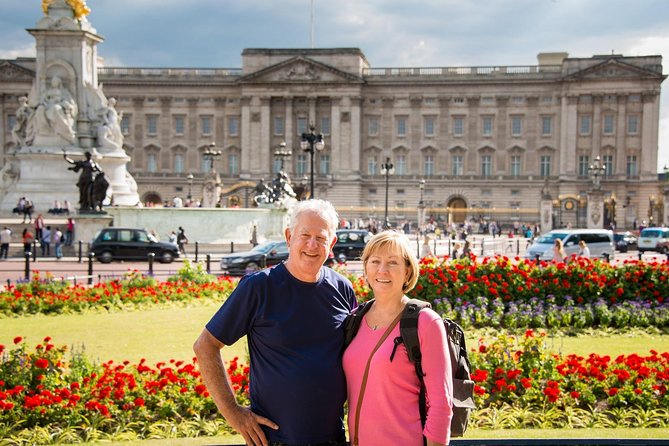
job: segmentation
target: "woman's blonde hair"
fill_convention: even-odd
[[[413,253],[408,238],[404,235],[396,231],[390,230],[385,230],[373,236],[366,245],[362,254],[363,268],[366,273],[367,259],[381,250],[398,251],[404,260],[409,270],[409,274],[403,285],[403,292],[406,293],[413,289],[418,281],[419,271],[419,267],[417,258]]]

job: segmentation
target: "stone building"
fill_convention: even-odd
[[[154,68],[102,67],[97,72],[108,96],[117,98],[116,108],[123,114],[124,149],[132,159],[127,169],[136,180],[141,199],[158,203],[191,194],[198,199],[213,167],[220,177],[223,205],[250,205],[253,186],[262,178],[268,180],[274,177],[282,164],[295,183],[309,184],[312,156],[314,164],[315,197],[332,200],[344,217],[383,218],[387,200],[388,217],[393,222],[433,217],[458,223],[467,217],[491,219],[507,224],[514,221],[538,223],[540,202],[550,202],[552,225],[584,226],[589,193],[598,188],[604,203],[603,227],[616,220],[618,227],[632,227],[634,221],[664,222],[666,198],[657,170],[660,87],[664,78],[660,56],[599,55],[588,58],[569,58],[566,53],[539,53],[537,65],[424,68],[373,68],[359,48],[331,49],[244,49],[241,68]],[[11,132],[20,96],[29,94],[34,76],[35,59],[0,60],[0,133],[4,162],[13,152]],[[300,149],[300,141],[311,125],[326,138],[324,150],[310,153]],[[273,155],[283,141],[293,154],[286,159]],[[382,168],[393,164],[392,175]],[[211,156],[212,142],[218,152]]]

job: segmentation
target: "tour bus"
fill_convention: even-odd
[[[607,256],[613,257],[614,253],[614,239],[612,230],[598,229],[557,229],[540,235],[526,251],[525,258],[531,259],[548,260],[553,260],[553,247],[556,239],[561,239],[567,256],[571,256],[577,253],[579,248],[578,244],[580,240],[584,240],[590,251],[590,258],[601,258]]]

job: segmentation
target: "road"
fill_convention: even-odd
[[[30,263],[31,276],[37,271],[41,273],[49,272],[56,278],[63,278],[75,283],[87,283],[89,276],[88,270],[89,266],[88,259],[84,258],[80,263],[77,257],[66,257],[60,260],[53,258],[40,258],[36,261]],[[127,261],[116,261],[109,264],[103,264],[94,260],[92,264],[93,272],[91,276],[94,283],[115,278],[119,278],[129,271],[136,270],[146,274],[149,272],[149,264],[146,260],[141,262]],[[25,259],[11,258],[7,260],[0,260],[0,286],[6,286],[9,282],[14,283],[25,279]],[[176,273],[183,265],[183,259],[179,259],[170,264],[153,263],[153,275],[160,279],[164,279]],[[627,260],[638,260],[638,251],[630,251],[626,253],[617,252],[612,260],[614,264],[623,262]],[[211,273],[216,275],[220,274],[219,260],[221,254],[211,255],[210,266]],[[666,261],[667,256],[656,253],[646,253],[642,256],[644,261],[653,261],[662,262]],[[347,261],[347,271],[354,273],[362,273],[362,265],[360,261]],[[439,256],[446,255],[445,248],[438,245],[436,251]],[[201,255],[198,259],[206,264],[206,257]],[[505,253],[510,257],[515,256],[515,252]],[[194,260],[194,256],[190,256],[190,261]]]

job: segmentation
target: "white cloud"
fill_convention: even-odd
[[[0,59],[14,59],[20,57],[36,57],[36,49],[34,43],[31,43],[22,47],[10,49],[4,49],[0,48]]]

